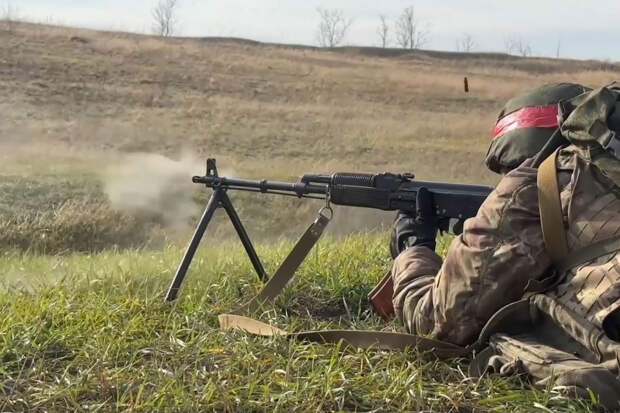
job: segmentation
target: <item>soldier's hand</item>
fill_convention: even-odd
[[[436,246],[436,237],[438,229],[437,219],[433,209],[433,194],[424,187],[419,189],[416,198],[416,211],[415,215],[399,210],[394,221],[390,246],[391,255],[394,259],[404,250],[409,247],[418,246],[424,246],[434,250]]]

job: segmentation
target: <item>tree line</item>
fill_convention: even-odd
[[[378,15],[376,33],[378,46],[384,48],[395,46],[405,49],[421,49],[428,43],[430,35],[429,24],[419,17],[414,7],[405,7],[395,19],[391,20],[385,15]],[[317,8],[318,20],[316,39],[321,47],[331,48],[340,46],[344,43],[347,33],[354,22],[352,18],[347,18],[342,9]],[[177,10],[181,0],[158,0],[151,11],[152,23],[152,33],[164,37],[169,37],[178,33],[179,23],[177,16]],[[517,35],[504,38],[504,49],[506,53],[527,57],[533,54],[530,44]],[[14,23],[18,18],[18,10],[10,0],[5,0],[0,6],[0,22],[4,22],[5,29],[12,32]],[[464,33],[455,41],[455,51],[468,53],[475,51],[478,45],[471,34]],[[556,57],[560,57],[560,42],[558,41],[556,52]]]
[[[386,48],[394,45],[404,49],[421,49],[428,43],[430,32],[428,23],[419,17],[414,7],[410,6],[403,9],[401,13],[391,22],[386,15],[379,15],[376,32],[379,47]],[[320,7],[316,9],[319,19],[316,36],[318,44],[322,47],[331,48],[341,46],[344,42],[348,31],[353,23],[353,18],[347,18],[342,9],[328,9]],[[178,21],[176,17],[176,10],[180,0],[159,0],[152,11],[153,25],[152,29],[154,34],[165,37],[174,35],[177,31]],[[526,57],[532,55],[532,50],[528,42],[517,36],[504,38],[504,48],[507,53]],[[477,44],[472,35],[464,32],[455,42],[455,51],[468,53],[476,50]],[[559,57],[560,46],[558,42],[556,57]]]

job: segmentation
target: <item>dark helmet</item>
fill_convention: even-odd
[[[541,86],[509,100],[500,112],[493,133],[493,139],[487,154],[485,162],[488,168],[497,173],[506,173],[518,166],[525,160],[536,155],[549,139],[558,126],[558,102],[572,98],[592,89],[590,89],[578,84],[568,83],[555,83]]]

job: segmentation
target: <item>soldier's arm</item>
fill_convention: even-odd
[[[430,335],[435,338],[464,346],[473,342],[488,319],[501,307],[521,298],[529,280],[541,278],[551,263],[545,249],[540,222],[536,181],[537,169],[521,166],[505,176],[481,207],[477,215],[467,221],[462,234],[453,241],[442,265],[440,257],[428,248],[416,247],[405,250],[395,261],[393,269],[394,291],[394,308],[410,332]]]

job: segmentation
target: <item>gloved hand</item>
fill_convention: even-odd
[[[395,258],[404,250],[409,247],[416,246],[424,246],[434,250],[436,246],[436,239],[438,228],[437,218],[433,210],[433,194],[424,187],[421,187],[416,196],[416,211],[415,216],[403,211],[398,211],[393,227],[390,249],[392,257]]]

